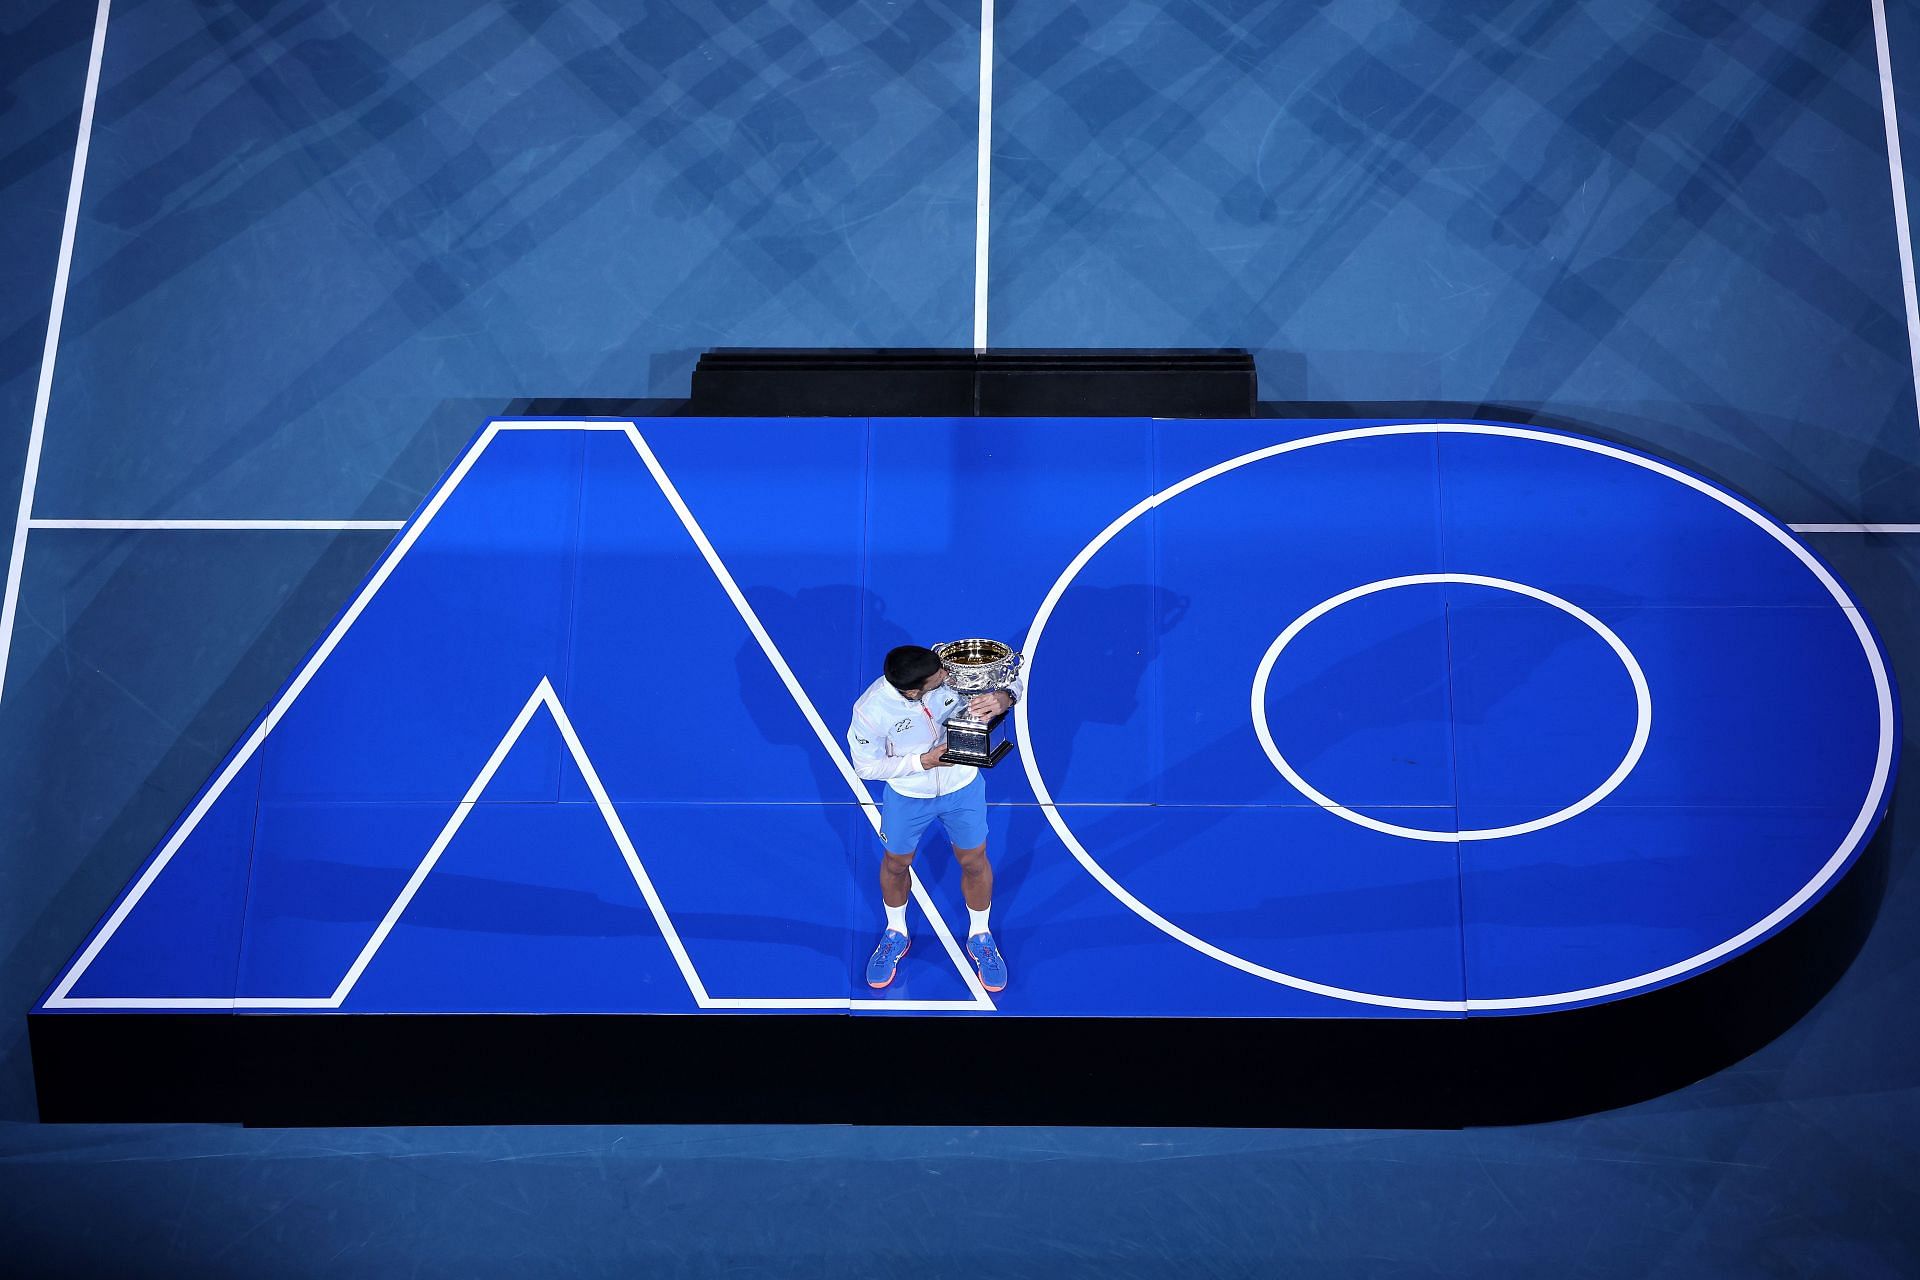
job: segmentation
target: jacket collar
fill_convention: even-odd
[[[924,706],[937,708],[946,705],[946,698],[957,698],[953,691],[944,685],[923,696],[919,699],[909,699],[896,688],[882,678],[881,683],[886,692],[897,705],[910,709],[917,709]]]

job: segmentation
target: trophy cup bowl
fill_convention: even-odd
[[[933,650],[947,672],[946,686],[967,698],[1009,689],[1024,658],[1004,643],[990,639],[972,638],[934,645]],[[1008,714],[1003,712],[984,722],[964,710],[947,721],[946,762],[991,769],[1014,745],[1007,737]]]

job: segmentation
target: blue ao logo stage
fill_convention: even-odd
[[[1783,526],[1718,485],[1631,451],[1556,433],[1492,425],[1394,426],[1328,431],[1197,467],[1117,518],[1075,556],[1049,590],[1025,639],[1036,694],[1023,710],[1026,771],[1050,825],[1080,865],[1133,913],[1199,954],[1275,983],[1386,1009],[1512,1013],[1597,1002],[1679,980],[1746,948],[1791,920],[1847,869],[1884,812],[1898,735],[1888,665],[1865,617],[1832,572]],[[1156,563],[1166,594],[1147,602],[1127,643],[1056,651],[1076,626],[1076,595],[1108,558]],[[1121,733],[1154,748],[1116,773],[1112,749],[1095,762],[1049,748],[1078,732],[1044,693],[1070,663],[1076,689],[1129,692]],[[1300,937],[1318,937],[1314,969],[1288,963]],[[1145,654],[1159,679],[1151,695],[1134,698]]]
[[[482,433],[54,983],[44,1009],[776,1011],[1415,1017],[1526,1013],[1617,999],[1696,975],[1785,928],[1845,874],[1883,815],[1896,761],[1897,706],[1882,647],[1843,585],[1787,528],[1720,486],[1639,453],[1565,434],[1488,423],[826,422],[495,423]],[[1028,656],[1012,757],[990,774],[997,927],[1016,980],[989,998],[955,944],[959,890],[943,848],[924,847],[913,905],[915,949],[896,987],[873,999],[856,972],[878,918],[876,792],[852,773],[842,738],[846,710],[889,644],[977,634],[1007,638]]]

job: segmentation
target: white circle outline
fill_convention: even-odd
[[[1544,829],[1584,812],[1615,790],[1637,765],[1649,738],[1653,715],[1650,693],[1643,669],[1619,636],[1592,614],[1556,595],[1516,581],[1478,575],[1441,573],[1412,575],[1380,580],[1350,589],[1314,606],[1286,627],[1267,650],[1258,667],[1252,687],[1251,707],[1255,731],[1269,760],[1291,785],[1326,811],[1358,825],[1392,836],[1437,843],[1500,839]],[[1510,591],[1544,602],[1574,617],[1598,634],[1621,661],[1633,686],[1636,704],[1636,727],[1627,752],[1612,773],[1596,788],[1572,804],[1534,820],[1497,828],[1442,831],[1391,824],[1344,807],[1309,784],[1286,760],[1271,735],[1265,704],[1269,676],[1280,653],[1305,627],[1337,607],[1371,594],[1398,587],[1441,584],[1474,585]]]
[[[1051,826],[1084,870],[1140,918],[1198,952],[1251,975],[1314,994],[1375,1006],[1445,1013],[1489,1012],[1541,1008],[1606,998],[1664,982],[1710,964],[1753,941],[1805,905],[1833,878],[1870,831],[1889,780],[1894,740],[1892,692],[1884,660],[1860,609],[1826,567],[1789,531],[1733,495],[1670,465],[1592,440],[1519,427],[1453,423],[1428,423],[1365,427],[1310,436],[1254,450],[1197,472],[1147,497],[1111,522],[1071,560],[1044,598],[1022,646],[1030,694],[1040,639],[1055,607],[1075,578],[1105,545],[1145,513],[1208,480],[1254,462],[1313,447],[1350,440],[1403,435],[1482,435],[1539,441],[1609,457],[1649,470],[1708,496],[1753,523],[1791,553],[1818,579],[1847,617],[1863,649],[1874,680],[1879,714],[1879,740],[1873,777],[1860,811],[1837,850],[1805,885],[1761,920],[1713,947],[1659,969],[1614,982],[1572,991],[1493,999],[1433,1000],[1369,993],[1317,982],[1256,964],[1193,935],[1142,904],[1088,854],[1066,824],[1037,767],[1031,745],[1030,696],[1015,704],[1018,749],[1031,787]]]

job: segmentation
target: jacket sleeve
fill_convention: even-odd
[[[887,754],[887,735],[885,726],[877,726],[856,709],[847,736],[855,771],[861,778],[869,780],[886,780],[924,772],[918,754],[896,757]]]

